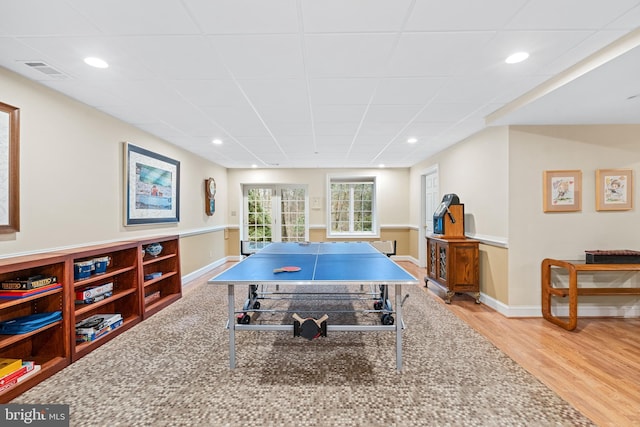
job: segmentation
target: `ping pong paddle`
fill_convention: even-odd
[[[295,313],[292,316],[299,324],[298,331],[298,335],[310,340],[317,338],[322,335],[322,323],[328,319],[328,314],[323,315],[320,319],[308,318],[304,319]]]
[[[295,266],[286,266],[278,268],[277,268],[273,270],[273,273],[288,272],[293,272],[300,271],[301,269],[301,267]]]

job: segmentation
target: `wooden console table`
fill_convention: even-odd
[[[465,238],[455,238],[438,237],[434,236],[427,236],[427,275],[425,279],[425,284],[431,282],[446,292],[445,302],[449,304],[456,293],[471,293],[475,299],[476,303],[480,303],[479,278],[479,241]]]
[[[573,330],[577,327],[578,295],[640,295],[640,288],[624,288],[602,287],[578,288],[578,272],[627,272],[640,271],[640,264],[588,264],[583,261],[566,261],[546,258],[541,262],[542,314],[545,319],[567,330]],[[564,297],[569,296],[569,318],[566,322],[551,313],[551,296]],[[566,269],[569,274],[568,288],[556,288],[551,285],[551,271],[553,267]]]

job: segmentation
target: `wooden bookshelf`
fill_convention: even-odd
[[[0,299],[0,321],[5,321],[32,314],[58,311],[62,311],[62,319],[30,332],[16,335],[0,335],[0,357],[33,361],[41,366],[41,370],[24,381],[0,392],[0,403],[6,403],[70,364],[70,351],[68,333],[70,329],[69,316],[70,310],[64,287],[68,280],[67,271],[67,257],[57,254],[40,254],[0,259],[0,281],[31,277],[39,274],[55,276],[63,286],[61,288],[18,299]]]
[[[82,247],[69,250],[0,259],[0,281],[43,275],[57,276],[61,288],[18,299],[0,299],[0,322],[36,313],[62,311],[62,319],[31,332],[14,335],[0,335],[0,357],[30,360],[41,366],[41,370],[24,381],[0,392],[0,403],[8,402],[40,382],[182,297],[179,246],[179,236],[162,236],[142,240],[126,241]],[[122,325],[93,341],[76,343],[75,324],[93,315],[119,313],[123,318]],[[75,304],[76,291],[113,282],[113,295],[90,304]],[[74,278],[74,263],[109,256],[109,263],[105,273],[91,274],[85,278]],[[160,243],[164,248],[157,257],[143,254],[143,249],[151,243]],[[153,272],[161,272],[160,276],[146,281],[144,276]]]
[[[172,303],[181,298],[182,294],[179,248],[179,242],[178,238],[174,236],[148,239],[139,242],[140,248],[139,253],[141,257],[141,263],[142,267],[139,271],[139,280],[141,284],[141,310],[143,318],[147,318]],[[142,250],[153,243],[157,243],[161,244],[163,248],[160,254],[154,257],[146,253],[142,256]],[[153,273],[160,273],[160,277],[150,278],[144,277]]]

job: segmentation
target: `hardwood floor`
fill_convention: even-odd
[[[464,295],[456,295],[451,304],[445,304],[437,287],[422,288],[429,295],[440,302],[560,396],[600,426],[640,426],[640,319],[597,318],[580,318],[576,331],[567,331],[541,318],[507,318],[483,304],[476,304],[472,297]],[[398,262],[419,279],[424,279],[427,269],[422,269],[409,262]]]

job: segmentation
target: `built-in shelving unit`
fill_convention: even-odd
[[[162,245],[162,251],[155,257],[145,252],[141,262],[142,268],[140,271],[140,281],[142,284],[142,299],[141,297],[143,318],[147,318],[172,303],[181,298],[181,279],[179,249],[179,243],[177,238],[171,237],[159,238],[149,239],[140,242],[141,248],[139,252],[142,256],[142,250],[151,244],[158,243]],[[155,274],[160,276],[150,278],[150,276]]]
[[[70,352],[68,336],[69,330],[69,305],[64,291],[64,283],[68,282],[66,257],[56,254],[23,256],[0,260],[0,281],[11,280],[18,278],[26,278],[38,275],[56,276],[63,287],[24,298],[6,300],[0,298],[0,321],[2,322],[31,314],[60,311],[63,315],[61,320],[49,324],[31,332],[17,335],[0,335],[0,357],[32,361],[41,366],[41,370],[24,381],[0,392],[0,402],[7,402],[70,364]]]
[[[62,311],[62,319],[34,331],[15,335],[0,335],[0,358],[12,358],[33,361],[41,366],[41,370],[27,379],[5,390],[0,390],[0,403],[5,403],[122,333],[141,321],[181,298],[181,280],[178,236],[163,236],[143,240],[127,241],[83,247],[70,250],[0,259],[0,281],[11,280],[39,275],[56,276],[62,287],[57,289],[18,299],[0,299],[0,322],[36,313]],[[121,325],[90,342],[76,342],[75,324],[93,315],[121,313],[123,320]],[[89,304],[75,304],[76,292],[90,287],[103,285],[113,282],[113,290],[110,296]],[[109,261],[106,271],[83,278],[74,278],[74,263],[106,257]],[[143,253],[143,249],[153,243],[160,243],[163,248],[158,257]],[[153,273],[157,273],[154,278],[144,279]]]
[[[70,323],[74,326],[91,315],[120,313],[123,318],[123,325],[94,341],[77,343],[75,337],[75,330],[70,335],[71,356],[72,362],[77,360],[111,339],[140,322],[142,318],[139,303],[140,298],[139,285],[139,246],[138,242],[121,242],[81,248],[67,253],[73,258],[68,264],[69,274],[73,281],[70,296],[70,305],[74,308],[71,312]],[[90,304],[75,304],[76,292],[92,286],[99,286],[107,283],[113,283],[113,292],[112,296]],[[74,279],[74,263],[80,262],[108,256],[109,262],[106,272],[101,274],[93,274],[84,279]]]

